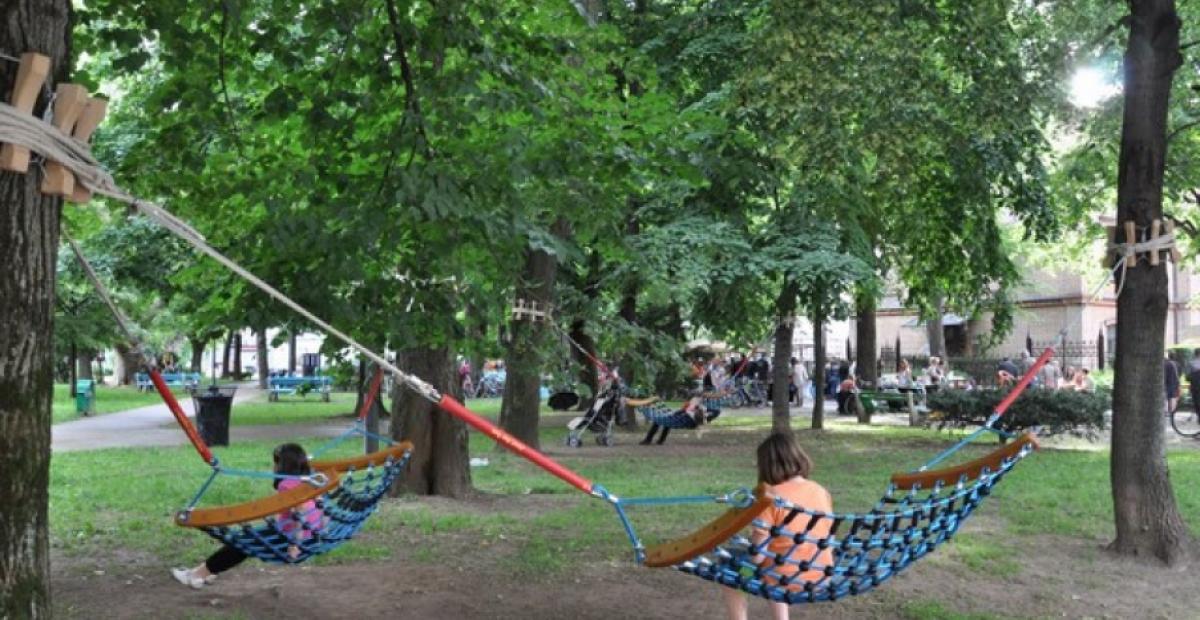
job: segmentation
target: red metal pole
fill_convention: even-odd
[[[207,445],[201,438],[197,430],[187,416],[173,394],[165,383],[157,369],[149,369],[149,376],[159,394],[201,457],[207,464],[212,465],[216,464],[216,459]]]
[[[998,418],[1004,414],[1007,409],[1019,396],[1029,384],[1040,369],[1047,363],[1054,353],[1054,347],[1047,347],[1013,389],[997,406],[994,411],[994,416]]]
[[[476,414],[448,395],[444,395],[437,404],[443,410],[487,435],[505,448],[526,459],[572,486],[591,495],[593,488],[593,483],[533,448]]]
[[[364,420],[373,405],[381,386],[383,378],[383,372],[382,368],[377,368],[373,378],[367,395],[356,418],[360,421]]]

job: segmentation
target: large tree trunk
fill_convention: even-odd
[[[34,163],[27,174],[0,173],[0,266],[0,355],[0,498],[0,618],[49,618],[51,614],[48,533],[48,498],[52,388],[54,371],[53,324],[61,200],[43,196],[38,189],[43,176]],[[3,4],[0,51],[15,57],[31,50],[50,56],[52,82],[62,81],[68,74],[70,3],[63,0],[13,0]],[[16,64],[0,63],[0,84],[11,85],[16,80]],[[39,116],[47,102],[41,93],[34,111]],[[9,85],[0,93],[7,102]]]
[[[414,445],[413,455],[393,490],[394,494],[405,492],[423,495],[463,496],[471,491],[467,428],[464,423],[441,411],[425,398],[397,382],[393,395],[391,437],[400,440],[411,440]],[[448,347],[433,349],[403,349],[397,353],[397,365],[427,380],[442,393],[460,395],[453,355]]]
[[[233,336],[233,375],[240,381],[242,378],[243,369],[242,364],[242,336],[240,328]]]
[[[207,345],[208,340],[204,336],[194,335],[188,337],[189,345],[191,349],[191,356],[189,368],[189,372],[198,373],[203,372],[202,365],[202,360],[204,351]]]
[[[926,330],[926,334],[929,347],[929,356],[934,357],[945,358],[945,341],[943,320],[944,308],[944,302],[939,296],[934,305],[934,309],[928,317],[925,324]]]
[[[856,329],[857,350],[856,369],[858,379],[871,388],[878,387],[878,378],[876,308],[876,301],[874,296],[868,293],[859,295],[856,301],[857,312]],[[859,406],[857,410],[860,423],[867,424],[871,423],[871,415],[865,407]]]
[[[72,342],[69,349],[69,363],[68,370],[69,376],[68,380],[69,382],[68,387],[71,400],[76,397],[77,368],[78,352],[76,343]]]
[[[142,361],[140,351],[137,346],[122,342],[118,342],[114,347],[117,353],[117,357],[116,372],[119,385],[131,385],[135,383],[136,379],[136,374],[141,369]]]
[[[772,375],[773,386],[772,393],[772,431],[777,432],[789,432],[791,428],[790,417],[789,376],[791,369],[792,345],[797,291],[797,287],[790,279],[786,278],[776,304],[777,323],[774,336],[774,349]]]
[[[1117,305],[1117,328],[1113,404],[1111,476],[1117,538],[1110,547],[1120,554],[1154,557],[1171,564],[1185,557],[1190,545],[1189,533],[1178,511],[1169,478],[1164,448],[1162,352],[1168,302],[1166,261],[1153,268],[1143,259],[1135,268],[1130,264]],[[1166,146],[1166,129],[1168,98],[1173,75],[1180,64],[1179,35],[1180,23],[1173,0],[1147,0],[1131,2],[1132,18],[1125,62],[1125,103],[1118,175],[1118,232],[1128,220],[1145,230],[1162,215],[1162,191]]]
[[[297,358],[297,334],[293,331],[289,334],[288,341],[288,374],[296,374]]]
[[[266,328],[256,330],[256,346],[258,385],[260,389],[264,390],[268,389],[269,359],[269,354],[270,350],[268,346]]]
[[[507,375],[502,402],[500,427],[535,449],[538,445],[538,431],[541,377],[543,361],[540,349],[547,329],[547,322],[523,318],[511,322],[511,337],[506,356]],[[536,303],[539,310],[547,310],[553,301],[557,267],[557,257],[541,249],[528,249],[521,280],[517,288],[517,298],[528,304]],[[551,229],[558,238],[565,238],[569,230],[567,220],[560,218]]]
[[[596,357],[595,343],[585,329],[585,321],[580,319],[573,322],[571,326],[571,337],[587,354],[578,350],[572,344],[571,349],[574,358],[580,366],[578,377],[580,384],[587,386],[591,395],[587,398],[581,398],[578,407],[578,411],[587,411],[590,407],[597,394],[599,387],[598,371],[593,361],[588,356]]]
[[[824,332],[825,324],[825,317],[821,315],[819,307],[819,311],[812,316],[814,347],[814,369],[812,373],[812,379],[814,383],[814,398],[811,429],[823,429],[825,400],[825,391],[826,340]]]
[[[234,334],[230,332],[225,341],[224,351],[223,352],[221,377],[225,378],[230,378],[232,371],[232,354],[234,342]]]

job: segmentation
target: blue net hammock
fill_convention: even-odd
[[[830,601],[866,592],[883,583],[950,539],[1007,473],[1037,446],[1035,436],[1029,432],[986,456],[955,467],[894,475],[884,495],[868,513],[826,513],[808,509],[770,495],[766,486],[717,498],[611,498],[643,564],[649,567],[667,567],[773,601],[791,604]],[[691,535],[643,549],[625,514],[624,506],[715,500],[736,506]],[[786,514],[779,526],[764,522],[763,512],[775,508]],[[759,543],[747,535],[747,530],[760,532]]]
[[[352,538],[366,522],[410,458],[411,443],[403,442],[373,453],[347,459],[310,462],[317,474],[298,477],[303,483],[295,488],[242,504],[205,508],[193,507],[208,486],[208,482],[188,508],[176,514],[176,523],[181,526],[197,528],[224,544],[234,547],[248,556],[272,563],[298,563],[331,550]],[[246,473],[225,471],[234,475]],[[290,553],[294,546],[299,553]]]
[[[636,407],[637,411],[642,414],[647,423],[670,429],[690,429],[698,427],[692,415],[679,411],[673,410],[659,403],[654,399],[648,399],[647,403]],[[720,409],[706,406],[705,422],[710,422],[720,415]]]

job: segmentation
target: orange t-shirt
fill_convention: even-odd
[[[812,511],[832,513],[832,497],[827,490],[817,483],[807,479],[798,477],[768,488],[770,494],[790,502],[794,505]],[[833,551],[830,547],[821,551],[816,544],[807,542],[797,545],[790,536],[779,536],[768,541],[767,550],[795,561],[807,560],[822,567],[833,564]],[[756,528],[756,533],[770,535],[769,528],[777,525],[793,534],[805,533],[811,517],[800,512],[790,523],[784,524],[790,509],[774,506],[762,512],[759,518],[769,526],[767,530]],[[807,532],[808,537],[818,539],[827,537],[831,531],[832,519],[820,518]],[[790,563],[774,566],[774,559],[763,557],[764,567],[769,567],[783,575],[793,575],[799,572],[799,566]],[[825,577],[822,569],[804,571],[799,580],[815,582]],[[796,582],[789,589],[801,589],[802,583]]]

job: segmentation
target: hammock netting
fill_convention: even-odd
[[[925,490],[918,484],[905,488],[893,482],[871,511],[860,514],[822,513],[759,493],[753,506],[732,510],[708,528],[730,527],[735,532],[719,543],[695,553],[680,548],[698,544],[695,538],[648,549],[646,564],[650,566],[674,566],[677,570],[767,599],[790,604],[829,601],[866,592],[883,583],[951,538],[1001,479],[1036,446],[1028,436],[992,462],[993,466],[963,472],[954,483],[941,479]],[[754,544],[736,519],[738,512],[752,515],[745,523],[767,535],[764,541]],[[759,517],[764,506],[786,510],[782,525],[771,526]],[[671,559],[671,554],[681,555],[686,559]],[[931,479],[918,473],[912,478]]]
[[[331,470],[327,474],[335,481],[329,490],[315,499],[309,509],[302,508],[307,502],[288,508],[285,519],[276,514],[245,522],[205,526],[197,528],[221,542],[236,548],[248,556],[272,563],[298,563],[331,550],[352,538],[376,510],[379,502],[407,463],[412,451],[406,448],[398,459],[390,454],[380,465],[369,461],[360,471],[351,466],[341,473]],[[178,522],[182,525],[190,525],[182,512]],[[299,555],[289,555],[289,549],[294,546],[299,550]],[[320,469],[321,462],[313,462],[314,468]]]

